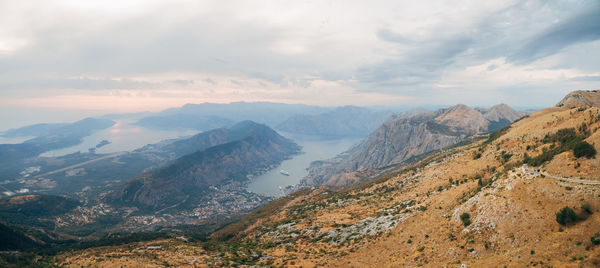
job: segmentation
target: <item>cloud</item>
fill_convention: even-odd
[[[241,1],[230,2],[181,0],[167,4],[161,1],[113,0],[92,3],[77,1],[41,1],[31,4],[8,0],[0,11],[0,88],[0,98],[66,94],[66,89],[76,89],[78,94],[111,94],[116,90],[147,91],[147,95],[184,99],[189,92],[197,92],[196,100],[203,98],[221,101],[227,99],[256,100],[275,99],[289,102],[324,103],[321,97],[326,88],[328,96],[340,96],[334,101],[360,105],[362,100],[427,101],[452,104],[451,94],[463,96],[462,103],[481,102],[482,98],[468,97],[486,95],[492,100],[515,92],[526,98],[537,94],[542,86],[555,93],[582,87],[600,87],[596,78],[600,65],[594,57],[600,55],[599,4],[595,1],[560,2],[503,0],[491,1],[377,1],[367,4],[363,1],[296,2],[270,1],[253,2]],[[539,74],[551,74],[553,84],[545,83]],[[544,95],[539,101],[553,104],[555,101]],[[575,76],[562,75],[562,69]]]
[[[570,18],[549,27],[548,29],[536,36],[515,53],[508,58],[509,60],[520,63],[526,63],[555,54],[564,48],[578,43],[592,41],[600,39],[600,3],[592,6],[587,11],[574,15]]]
[[[469,48],[473,41],[467,37],[457,36],[452,36],[447,38],[438,38],[421,42],[416,47],[412,48],[407,52],[402,53],[395,59],[389,59],[372,65],[360,67],[358,70],[357,78],[362,82],[378,86],[388,87],[403,86],[410,86],[434,81],[439,75],[441,70],[454,62],[454,59]],[[396,35],[388,30],[381,30],[389,35]],[[392,42],[398,42],[398,38],[394,38]],[[384,40],[388,41],[389,36]]]
[[[33,78],[29,77],[28,79],[23,79],[8,81],[0,81],[0,88],[5,90],[32,89],[52,89],[61,88],[84,89],[94,90],[101,89],[131,89],[156,88],[160,85],[144,81],[138,81],[125,78],[120,79],[110,78],[91,78],[87,77],[65,78],[61,77],[55,78]],[[173,83],[178,83],[174,81],[169,81]]]
[[[379,29],[376,33],[377,37],[382,40],[389,42],[408,44],[414,43],[414,40],[412,40],[406,36],[401,35],[397,33],[392,32],[390,29],[382,28],[384,29]]]

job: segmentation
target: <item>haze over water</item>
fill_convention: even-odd
[[[254,192],[272,196],[283,196],[284,194],[281,189],[286,186],[299,183],[301,179],[305,177],[308,173],[307,169],[310,163],[317,160],[325,160],[333,157],[347,150],[353,145],[360,141],[360,138],[326,139],[321,139],[308,136],[292,135],[285,133],[279,133],[295,141],[298,145],[302,146],[303,153],[295,156],[291,159],[283,161],[280,166],[273,169],[262,175],[255,177],[248,186],[248,190]],[[281,170],[288,172],[289,176],[281,174]]]
[[[88,148],[93,148],[103,140],[109,141],[111,143],[96,149],[96,153],[110,153],[124,151],[131,151],[149,144],[157,143],[164,140],[184,137],[200,133],[199,131],[191,130],[159,130],[146,128],[139,126],[133,125],[134,120],[119,119],[115,125],[109,128],[97,132],[89,136],[83,138],[83,142],[75,146],[49,151],[40,156],[59,156],[79,152],[88,152]]]

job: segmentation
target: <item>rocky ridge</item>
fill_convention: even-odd
[[[515,120],[520,113],[516,112],[506,105],[497,105],[485,111],[478,111],[460,104],[449,108],[440,110],[434,113],[418,113],[412,116],[395,118],[385,123],[359,144],[348,151],[330,160],[313,162],[309,168],[309,175],[303,180],[302,185],[318,185],[323,184],[340,186],[354,183],[361,180],[360,171],[382,168],[391,165],[399,164],[409,159],[426,153],[453,145],[472,135],[489,131],[491,125],[497,129],[497,122],[504,126]]]

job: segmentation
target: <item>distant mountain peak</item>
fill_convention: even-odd
[[[455,105],[450,107],[445,110],[464,110],[466,109],[471,110],[467,105],[463,104],[457,104]]]
[[[526,113],[516,111],[507,104],[501,103],[493,106],[484,113],[484,116],[487,120],[497,122],[505,120],[510,121],[514,121],[524,116]]]
[[[245,121],[241,121],[232,126],[231,129],[241,128],[254,127],[263,127],[267,128],[267,126],[263,124],[258,123],[250,120],[243,120]]]
[[[440,111],[439,115],[434,118],[436,122],[450,127],[453,131],[457,132],[461,132],[473,134],[473,133],[482,132],[486,131],[488,127],[488,123],[481,113],[463,104],[458,104],[448,108]]]

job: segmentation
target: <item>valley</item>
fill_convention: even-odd
[[[116,241],[131,241],[145,255],[156,256],[154,260],[138,257],[135,261],[149,265],[157,260],[170,265],[192,265],[199,261],[207,265],[242,264],[289,266],[345,266],[374,265],[364,256],[379,256],[376,265],[452,265],[451,259],[460,259],[455,264],[484,265],[485,261],[510,264],[563,263],[563,259],[546,258],[540,247],[557,239],[528,231],[508,234],[508,230],[517,225],[520,230],[530,230],[529,223],[552,229],[552,212],[567,204],[586,207],[590,212],[575,212],[586,224],[569,227],[573,232],[590,235],[597,217],[592,211],[600,205],[595,198],[600,195],[597,161],[594,154],[574,157],[572,151],[585,141],[595,145],[600,122],[600,109],[594,103],[581,107],[554,107],[529,115],[516,112],[505,105],[484,109],[473,109],[460,105],[432,112],[402,114],[392,118],[363,140],[351,137],[335,139],[288,133],[283,136],[265,125],[247,121],[181,138],[166,140],[133,150],[107,154],[79,153],[51,158],[42,156],[21,174],[25,179],[4,181],[3,187],[17,190],[0,205],[0,217],[13,228],[17,226],[45,245],[62,245],[67,249],[80,243],[66,242],[71,236],[91,242],[81,253],[64,253],[53,258],[65,266],[78,266],[92,263],[123,264],[131,261],[130,255],[118,255],[125,250],[112,242],[114,234],[120,234]],[[324,180],[307,184],[316,167],[329,166],[338,181]],[[360,169],[339,169],[325,160],[332,157],[361,164]],[[33,205],[41,199],[51,213],[22,210]],[[489,252],[511,252],[518,259],[494,257]],[[521,257],[520,248],[527,248],[543,255]],[[582,263],[594,262],[595,247],[588,245],[590,252]],[[112,247],[103,249],[93,247],[94,243],[107,243]],[[174,248],[184,252],[195,252],[193,257],[172,252]],[[541,203],[546,204],[542,213],[532,214]],[[514,222],[520,217],[532,218],[525,223]],[[568,193],[570,197],[557,200],[551,198]],[[393,135],[408,135],[408,143]],[[53,169],[50,159],[62,160]],[[529,241],[535,236],[542,238],[535,245]],[[372,156],[383,149],[383,158]],[[427,133],[417,135],[413,127]],[[385,255],[392,248],[393,255]]]
[[[402,166],[371,181],[339,188],[325,187],[307,188],[281,198],[212,234],[208,242],[185,242],[175,239],[158,240],[136,244],[144,254],[151,254],[155,259],[122,255],[123,247],[90,249],[74,254],[64,254],[59,258],[64,265],[71,266],[93,263],[126,263],[134,260],[147,264],[165,262],[169,265],[192,266],[199,263],[216,266],[241,264],[287,266],[469,266],[569,266],[594,266],[600,262],[600,250],[593,235],[599,232],[600,220],[598,215],[600,188],[596,185],[548,177],[544,174],[572,179],[583,178],[592,182],[600,182],[597,157],[573,156],[573,149],[557,151],[555,155],[536,167],[537,171],[522,165],[529,158],[536,159],[552,148],[573,142],[599,144],[600,108],[594,105],[582,108],[549,108],[530,115],[499,131],[473,140],[469,143],[431,152],[422,159]],[[558,216],[565,207],[574,211],[573,222],[561,222]],[[575,134],[568,139],[562,138],[572,127]]]
[[[359,141],[359,138],[345,138],[337,139],[300,135],[293,135],[282,133],[285,136],[290,138],[298,143],[302,148],[302,153],[288,160],[284,160],[281,164],[275,168],[270,170],[263,174],[253,178],[248,186],[248,190],[254,192],[271,196],[279,197],[284,195],[286,191],[290,186],[297,185],[308,173],[308,168],[311,162],[323,159],[328,159],[346,150]],[[290,176],[285,176],[281,174],[281,170],[287,171]]]

